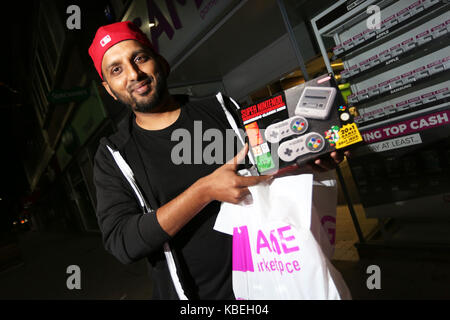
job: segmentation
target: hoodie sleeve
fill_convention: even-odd
[[[113,255],[121,262],[125,264],[131,263],[160,251],[164,243],[170,239],[170,236],[163,230],[159,224],[155,214],[150,213],[144,214],[131,187],[116,164],[112,156],[106,148],[105,144],[101,143],[95,156],[94,165],[94,183],[96,188],[97,206],[96,210],[97,218],[102,235],[105,249]]]

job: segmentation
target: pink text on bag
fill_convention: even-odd
[[[232,250],[233,254],[232,261],[232,270],[245,272],[248,271],[253,272],[254,270],[252,257],[249,238],[248,230],[247,226],[242,226],[238,228],[234,226],[233,233],[233,246]]]
[[[270,231],[270,234],[265,234],[263,230],[258,230],[256,234],[256,255],[263,257],[255,263],[259,272],[279,272],[281,276],[283,272],[292,273],[295,271],[300,271],[301,268],[298,260],[286,261],[286,255],[300,250],[298,246],[291,244],[296,239],[294,235],[288,233],[292,227],[288,225]],[[254,267],[248,229],[246,225],[233,229],[233,271],[254,272]],[[277,256],[272,258],[273,254]]]

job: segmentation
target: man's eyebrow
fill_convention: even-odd
[[[118,65],[120,65],[120,61],[116,60],[117,61],[114,61],[107,65],[105,69],[108,70],[112,67]]]
[[[136,57],[139,54],[143,53],[147,54],[151,56],[151,51],[149,50],[145,49],[141,48],[143,49],[138,49],[134,51],[133,50],[132,57]]]

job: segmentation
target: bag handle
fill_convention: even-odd
[[[140,204],[143,209],[144,214],[151,213],[155,214],[155,210],[151,209],[145,200],[135,180],[133,172],[121,155],[119,151],[114,150],[107,145],[108,150],[112,155],[116,163],[123,174],[131,186],[137,197]],[[168,266],[171,277],[177,293],[180,300],[188,300],[185,294],[183,289],[179,278],[177,274],[177,270],[176,266],[171,249],[167,242],[163,244],[164,252]]]

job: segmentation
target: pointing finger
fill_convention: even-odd
[[[246,156],[248,152],[248,144],[246,143],[242,149],[238,152],[236,156],[227,162],[227,164],[230,164],[236,167],[237,167],[238,164],[242,163]]]

